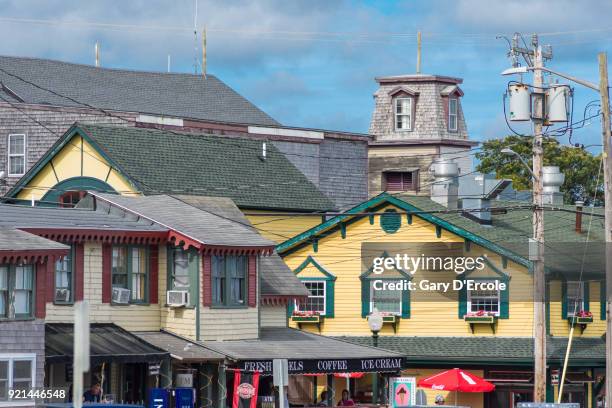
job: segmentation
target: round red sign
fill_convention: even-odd
[[[241,383],[237,388],[237,392],[239,397],[245,399],[247,399],[252,398],[255,394],[256,390],[255,389],[251,384],[247,383]]]

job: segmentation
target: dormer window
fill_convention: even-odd
[[[398,131],[411,131],[412,129],[413,97],[399,97],[395,99],[395,129]]]
[[[457,131],[458,129],[458,99],[456,98],[449,98],[449,102],[448,117],[448,125],[449,131]]]

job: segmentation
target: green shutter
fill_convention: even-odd
[[[459,319],[463,319],[465,315],[467,312],[467,290],[465,286],[465,280],[462,289],[459,290],[459,294],[458,317]]]
[[[327,279],[325,283],[326,287],[326,305],[325,318],[334,318],[334,286],[335,282],[331,279]]]
[[[561,285],[562,309],[562,317],[563,319],[567,319],[567,306],[568,308],[567,301],[567,282],[562,280]]]
[[[586,280],[583,284],[584,289],[584,301],[583,299],[584,305],[584,311],[589,311],[590,309],[590,291],[589,282],[586,282]]]
[[[600,281],[599,286],[600,284],[600,319],[602,320],[606,320],[606,285],[605,281]]]
[[[370,283],[369,279],[363,278],[361,280],[362,294],[361,299],[362,297],[362,309],[361,314],[364,318],[368,316],[370,312],[370,286],[369,288]]]
[[[500,309],[499,318],[504,319],[508,319],[509,317],[509,281],[506,279],[502,281],[506,284],[506,290],[500,291]]]
[[[294,300],[290,300],[287,305],[287,317],[291,317],[292,313],[293,314],[295,307],[295,302]]]
[[[406,289],[402,291],[401,306],[401,317],[406,319],[411,317],[410,316],[410,291]]]

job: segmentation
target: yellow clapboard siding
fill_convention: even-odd
[[[75,135],[70,140],[53,158],[51,162],[46,164],[18,195],[17,198],[28,200],[32,198],[39,200],[52,188],[58,183],[70,178],[83,176],[95,178],[106,182],[114,189],[121,194],[134,194],[138,193],[126,179],[115,170],[109,172],[108,162],[85,140],[79,135]]]
[[[359,278],[364,269],[361,263],[361,247],[363,243],[434,242],[464,242],[463,238],[444,230],[438,239],[434,225],[414,216],[412,224],[407,224],[406,217],[402,217],[402,226],[395,234],[387,234],[381,229],[379,218],[375,218],[373,225],[366,217],[347,226],[346,238],[342,238],[340,230],[318,240],[318,251],[314,252],[312,244],[305,246],[287,255],[284,259],[291,269],[295,269],[310,255],[336,277],[335,288],[334,317],[325,319],[321,327],[321,333],[327,335],[370,335],[366,319],[361,317],[361,282]],[[401,319],[397,334],[415,336],[494,336],[489,325],[476,325],[474,335],[466,323],[458,317],[459,302],[455,291],[455,298],[450,300],[446,298],[411,301],[411,318]],[[509,260],[504,268],[501,256],[472,243],[470,254],[474,256],[486,255],[491,263],[504,273],[510,276],[510,286],[509,319],[498,319],[495,336],[531,337],[533,332],[532,278],[527,269]],[[583,336],[600,336],[604,331],[604,321],[599,320],[599,285],[592,283],[590,287],[590,309],[594,315],[594,323],[587,328]],[[551,302],[551,333],[559,336],[568,335],[567,322],[561,318],[561,305]],[[418,271],[414,278],[415,282],[425,278],[435,280],[443,275],[428,276],[426,272]],[[309,266],[300,277],[313,277],[317,274]],[[392,327],[385,324],[381,335],[394,335]],[[303,324],[302,329],[318,333],[316,325]],[[378,211],[394,207],[390,205]]]
[[[250,223],[256,228],[261,235],[275,242],[280,243],[313,227],[319,224],[322,220],[320,216],[303,216],[263,215],[267,211],[248,210],[244,210]]]

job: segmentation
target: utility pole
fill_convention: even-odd
[[[605,228],[605,247],[606,255],[605,265],[606,297],[606,325],[607,323],[606,338],[606,408],[612,408],[612,300],[612,199],[612,159],[610,147],[611,141],[609,89],[607,63],[607,56],[605,52],[598,55],[600,80],[599,83],[599,90],[601,98],[603,156],[604,160],[603,167],[604,172]]]
[[[550,50],[543,51],[536,33],[532,37],[532,49],[526,48],[526,43],[522,41],[525,47],[521,47],[519,40],[521,36],[517,33],[513,37],[509,54],[512,60],[514,67],[518,67],[519,56],[523,57],[529,68],[534,73],[533,82],[533,106],[531,118],[533,125],[534,133],[532,153],[533,188],[533,237],[530,241],[530,257],[533,267],[533,305],[534,309],[533,318],[534,354],[534,402],[546,402],[546,361],[546,318],[545,293],[546,283],[544,269],[544,225],[542,169],[543,165],[543,123],[546,118],[545,109],[543,72],[544,60],[553,58]]]
[[[542,132],[544,117],[543,73],[539,68],[544,66],[542,51],[537,35],[533,34],[532,43],[534,50],[534,70],[533,84],[535,91],[540,93],[541,97],[536,97],[534,101],[534,110],[535,114],[533,120],[534,135],[533,146],[533,171],[535,178],[533,185],[533,202],[534,206],[533,219],[533,236],[537,249],[536,259],[533,261],[534,301],[534,402],[546,402],[546,360],[545,299],[544,246],[544,226],[542,169],[543,165],[543,137]]]

